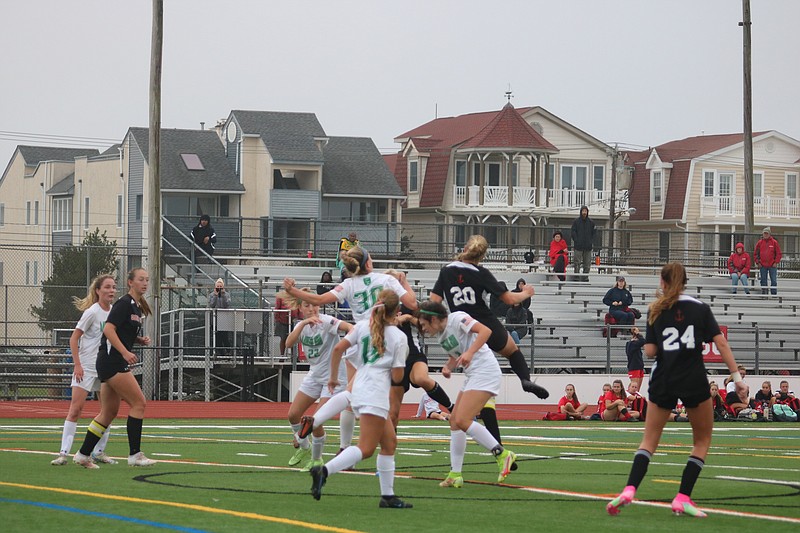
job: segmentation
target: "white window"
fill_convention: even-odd
[[[659,171],[651,171],[651,203],[662,203],[662,171],[658,170]]]
[[[798,196],[798,173],[786,173],[786,197],[789,199],[797,200]]]
[[[588,165],[567,165],[561,164],[561,188],[564,189],[587,190]]]
[[[758,171],[753,173],[753,196],[757,203],[759,203],[763,197],[764,190],[764,186],[763,171]]]
[[[409,185],[409,192],[418,192],[418,161],[410,161],[409,164],[409,172],[408,170],[409,177],[408,181]]]
[[[52,219],[53,231],[70,231],[72,224],[72,198],[53,199],[53,206]]]
[[[34,224],[38,226],[39,222],[39,202],[38,200],[34,202]]]
[[[603,166],[595,165],[593,168],[593,187],[595,190],[602,191],[604,190],[604,179],[605,167]]]
[[[456,162],[455,173],[455,185],[461,187],[466,186],[466,181],[467,161],[461,160]]]
[[[123,223],[123,196],[118,194],[117,199],[117,227],[122,227]]]
[[[141,222],[143,217],[143,195],[137,195],[135,202],[135,220]]]
[[[84,228],[88,229],[89,227],[89,215],[90,199],[89,197],[85,197],[84,208]]]
[[[712,170],[705,170],[703,173],[703,197],[713,197],[715,191],[716,171]]]
[[[27,202],[26,203],[26,225],[31,225],[31,202],[29,201]]]

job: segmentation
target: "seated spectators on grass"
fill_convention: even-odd
[[[736,415],[743,409],[750,407],[750,399],[747,391],[742,391],[738,393],[735,391],[729,391],[726,396],[726,405],[730,407]]]
[[[590,416],[590,420],[602,420],[602,414],[605,409],[605,394],[612,388],[610,383],[605,383],[602,388],[602,392],[598,399],[596,412]]]
[[[614,380],[612,384],[612,389],[604,395],[605,408],[602,414],[602,419],[606,421],[627,421],[632,418],[630,413],[627,408],[627,397],[622,380]]]
[[[714,416],[715,420],[720,420],[726,418],[727,411],[724,398],[720,393],[718,385],[715,381],[711,381],[709,384],[712,403],[712,407],[714,411]]]
[[[765,410],[772,407],[775,403],[776,399],[771,387],[771,382],[767,380],[763,382],[760,390],[756,392],[754,399],[757,405],[761,405],[762,409]]]
[[[558,404],[559,412],[566,415],[568,420],[582,420],[584,411],[588,408],[588,402],[580,403],[573,384],[568,384],[565,389],[565,395],[560,400]]]
[[[644,421],[646,417],[647,404],[647,400],[644,396],[640,394],[639,390],[640,384],[632,380],[629,384],[627,391],[627,406],[632,418]]]
[[[795,411],[800,410],[800,400],[795,396],[794,392],[789,390],[789,384],[787,380],[781,380],[779,387],[779,391],[775,395],[776,402],[782,404],[787,405]]]
[[[735,392],[736,388],[733,380],[733,376],[731,373],[724,381],[726,393]],[[738,365],[737,370],[740,374],[743,381],[746,375],[746,368],[742,365]],[[747,394],[749,398],[749,385],[746,384]]]

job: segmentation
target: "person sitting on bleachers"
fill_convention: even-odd
[[[788,405],[792,409],[796,411],[800,410],[800,400],[795,396],[794,392],[789,390],[789,383],[785,380],[781,380],[779,391],[775,393],[776,402],[781,404]]]
[[[505,318],[505,324],[507,330],[516,344],[519,345],[522,338],[526,336],[528,332],[529,316],[529,311],[523,307],[520,303],[516,303],[508,308]]]
[[[732,282],[732,293],[736,295],[738,285],[740,281],[744,288],[746,294],[750,294],[748,282],[748,277],[750,273],[751,263],[750,255],[744,249],[743,243],[736,243],[734,252],[730,256],[728,262],[728,267]]]
[[[615,286],[608,290],[603,300],[604,304],[609,306],[609,314],[615,319],[617,324],[633,325],[635,320],[635,313],[629,309],[633,302],[633,296],[627,288],[625,276],[617,276]]]

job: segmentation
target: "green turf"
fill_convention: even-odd
[[[415,505],[411,510],[378,509],[379,489],[374,457],[356,466],[361,475],[344,473],[330,477],[319,502],[310,497],[310,476],[285,465],[294,450],[284,421],[223,420],[145,420],[143,451],[161,462],[152,468],[133,469],[122,463],[91,471],[71,464],[59,468],[48,464],[60,442],[62,420],[1,420],[0,431],[0,531],[87,531],[98,530],[155,531],[155,526],[120,521],[125,517],[205,531],[301,531],[320,526],[358,531],[499,531],[503,529],[541,531],[662,531],[691,526],[692,531],[755,530],[765,528],[800,529],[800,427],[796,424],[730,424],[717,426],[710,456],[692,498],[711,515],[705,520],[671,516],[669,509],[638,504],[625,508],[619,517],[609,517],[604,509],[607,498],[595,499],[590,495],[613,495],[625,485],[631,459],[641,437],[642,424],[507,422],[502,429],[506,446],[519,454],[519,470],[508,477],[504,486],[496,485],[497,463],[470,440],[463,473],[466,483],[462,489],[441,489],[437,484],[449,472],[449,430],[444,423],[402,421],[398,448],[396,493]],[[688,424],[670,424],[636,498],[650,502],[670,502],[676,492],[692,439]],[[107,453],[122,458],[128,454],[123,421],[117,421]],[[713,510],[727,510],[786,518],[794,522],[771,522],[760,516],[726,516]],[[330,427],[325,460],[338,449],[338,427]],[[88,421],[82,421],[73,451],[78,449]],[[67,509],[35,506],[31,503],[53,504]],[[124,497],[121,502],[105,498],[109,495]]]

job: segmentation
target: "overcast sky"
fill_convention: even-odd
[[[393,137],[438,116],[501,109],[510,83],[515,107],[539,105],[605,142],[647,146],[694,135],[742,131],[742,2],[735,0],[537,0],[273,1],[165,0],[162,127],[199,128],[201,120],[209,127],[235,109],[315,112],[328,135],[369,136],[384,153],[397,149]],[[5,168],[17,144],[105,147],[120,140],[129,126],[147,126],[151,25],[151,1],[61,0],[4,2],[0,35],[2,78],[0,85],[0,168]],[[753,0],[753,130],[774,129],[800,140],[800,42],[797,37],[800,6],[799,0]]]

